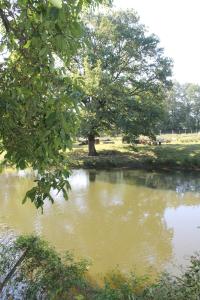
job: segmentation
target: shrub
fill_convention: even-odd
[[[4,287],[0,299],[20,299],[49,300],[47,299],[72,300],[140,300],[199,300],[200,292],[200,255],[197,254],[191,257],[190,265],[178,278],[166,273],[160,276],[154,283],[150,283],[150,278],[146,277],[138,278],[132,273],[129,275],[123,275],[120,271],[116,270],[105,276],[103,286],[99,287],[94,281],[92,282],[88,279],[87,272],[88,261],[83,260],[79,261],[75,261],[72,254],[67,252],[64,257],[60,255],[44,241],[37,237],[31,236],[22,236],[12,243],[5,245],[0,245],[0,260],[1,264],[0,273],[0,279],[2,280],[12,267],[14,261],[19,261],[23,254],[26,250],[26,254],[13,275]]]
[[[20,236],[14,243],[12,247],[17,253],[23,253],[27,251],[25,257],[18,268],[13,279],[11,281],[12,286],[17,290],[21,299],[76,299],[74,297],[80,294],[83,289],[87,286],[87,281],[85,276],[87,269],[88,262],[84,260],[77,262],[75,262],[71,253],[67,252],[63,258],[46,242],[37,237],[31,236]],[[9,288],[9,284],[8,287],[5,287],[4,293],[6,293],[6,288]],[[20,288],[23,282],[23,289]]]

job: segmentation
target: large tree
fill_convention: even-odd
[[[68,166],[61,152],[71,147],[73,137],[75,133],[76,123],[75,107],[76,94],[70,77],[63,72],[81,44],[81,39],[83,32],[79,14],[86,8],[104,1],[98,0],[44,0],[40,1],[28,0],[0,0],[0,52],[1,56],[0,73],[1,78],[0,87],[0,152],[5,154],[4,162],[22,169],[29,166],[38,171],[37,185],[26,195],[35,203],[36,207],[41,207],[47,197],[53,202],[50,192],[52,187],[63,191],[66,197],[66,179],[69,173]]]
[[[149,35],[144,26],[139,22],[139,18],[135,12],[131,10],[100,14],[96,14],[86,17],[87,34],[89,47],[81,50],[75,61],[79,75],[75,76],[80,80],[82,103],[82,115],[80,129],[81,133],[88,138],[89,150],[89,155],[97,155],[94,144],[95,138],[100,132],[107,130],[112,131],[116,128],[133,137],[139,134],[151,135],[155,132],[155,128],[162,111],[162,105],[166,90],[170,85],[171,67],[171,63],[170,59],[164,56],[162,47],[160,48],[158,38],[154,35]]]

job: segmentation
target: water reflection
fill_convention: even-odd
[[[183,257],[185,253],[200,249],[200,242],[197,238],[198,230],[193,232],[192,228],[196,226],[197,218],[192,218],[192,213],[200,210],[199,203],[200,179],[191,175],[150,173],[139,171],[117,171],[113,172],[103,171],[98,172],[82,170],[73,171],[70,181],[72,189],[70,193],[68,203],[63,199],[62,195],[52,191],[57,202],[52,206],[46,203],[43,216],[29,203],[22,207],[21,202],[26,190],[33,185],[31,176],[17,176],[17,174],[4,174],[0,176],[0,224],[5,224],[19,233],[29,233],[34,231],[46,238],[59,250],[74,249],[76,255],[90,258],[94,263],[91,272],[95,273],[108,271],[117,265],[124,270],[129,270],[133,268],[139,273],[144,273],[150,266],[161,271],[171,260]],[[187,216],[188,220],[193,224],[190,231],[180,229],[185,219],[177,216],[181,207],[185,208],[181,215]],[[183,239],[187,240],[190,246],[183,249],[178,246]],[[4,227],[0,225],[0,229]]]
[[[200,176],[197,176],[197,173],[193,173],[191,172],[187,173],[183,172],[161,172],[163,173],[150,171],[145,171],[138,170],[134,171],[130,170],[124,171],[104,171],[98,172],[92,171],[93,177],[100,181],[106,181],[115,184],[126,183],[124,184],[138,185],[145,186],[154,189],[160,189],[171,190],[175,191],[180,194],[188,192],[200,192]]]

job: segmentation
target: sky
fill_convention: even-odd
[[[173,78],[181,83],[189,82],[200,84],[200,0],[114,0],[114,6],[117,8],[132,8],[136,10],[140,17],[141,23],[145,24],[150,33],[155,33],[159,38],[161,42],[161,46],[165,48],[165,54],[173,59],[174,64],[173,73]]]

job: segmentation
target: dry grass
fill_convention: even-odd
[[[165,138],[163,139],[170,141],[170,143],[175,144],[200,144],[200,134],[198,133],[189,134],[165,134],[161,135],[161,138]]]

